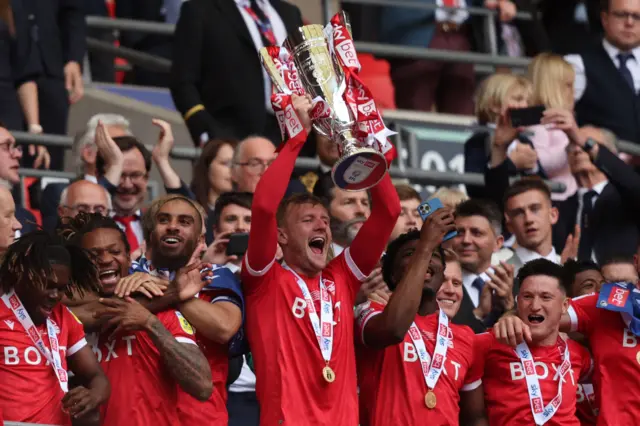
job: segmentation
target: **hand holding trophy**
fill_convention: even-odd
[[[349,191],[364,190],[376,185],[387,171],[388,163],[395,157],[395,150],[386,138],[394,134],[384,124],[369,90],[358,77],[360,66],[351,37],[350,26],[345,13],[339,13],[332,18],[331,23],[324,28],[319,25],[307,25],[300,28],[286,40],[283,47],[270,47],[261,49],[260,53],[262,64],[270,76],[274,86],[272,102],[283,136],[293,137],[296,130],[287,118],[290,113],[290,95],[310,95],[313,101],[311,117],[315,131],[329,138],[339,146],[340,158],[332,169],[332,178],[339,188]]]

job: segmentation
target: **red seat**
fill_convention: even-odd
[[[381,109],[396,109],[395,100],[394,87],[390,77],[390,69],[387,60],[376,59],[373,55],[367,54],[357,54],[362,66],[360,76],[362,80],[371,91],[376,102],[377,107]]]

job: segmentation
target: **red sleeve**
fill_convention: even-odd
[[[571,299],[568,312],[571,322],[571,331],[577,331],[589,336],[594,325],[600,321],[601,310],[597,308],[598,293],[597,295],[596,293],[578,297]]]
[[[591,377],[593,370],[594,365],[592,357],[589,351],[584,347],[576,342],[579,352],[582,364],[581,367],[579,379],[579,382],[589,381]]]
[[[60,305],[62,306],[62,316],[61,323],[65,324],[68,332],[67,339],[67,349],[66,356],[68,357],[74,354],[84,347],[87,343],[85,336],[84,328],[81,322],[72,312],[68,307]]]
[[[372,203],[372,213],[360,230],[349,248],[344,251],[348,263],[351,261],[362,277],[367,278],[378,262],[387,244],[401,210],[399,199],[388,172],[380,183],[371,189]]]
[[[468,337],[473,340],[473,353],[472,362],[470,367],[466,374],[462,391],[469,391],[477,388],[482,382],[481,380],[484,374],[485,358],[495,339],[495,337],[489,332],[478,334],[473,334]]]
[[[356,342],[365,345],[367,344],[364,341],[364,333],[365,327],[368,321],[375,316],[381,314],[383,311],[385,306],[379,303],[372,301],[368,301],[364,303],[357,306],[355,311],[355,315],[356,321],[355,320],[356,328],[355,330],[356,334]]]
[[[159,314],[159,318],[164,326],[179,342],[184,343],[196,344],[195,339],[195,331],[193,327],[179,311],[173,310],[168,310]]]
[[[252,214],[252,223],[247,252],[243,260],[245,266],[248,273],[254,276],[264,275],[274,262],[277,249],[277,230],[276,213],[279,205],[284,196],[295,165],[295,161],[303,145],[295,140],[290,140],[285,144],[277,157],[260,179],[255,191],[251,208]],[[301,136],[304,132],[295,137]]]

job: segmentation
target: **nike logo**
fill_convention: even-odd
[[[9,320],[6,320],[4,321],[11,330],[15,329],[14,328],[15,323],[13,321]]]

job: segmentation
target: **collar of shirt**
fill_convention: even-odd
[[[619,67],[619,61],[617,55],[621,53],[620,49],[614,46],[608,41],[604,38],[602,44],[604,49],[610,57],[616,66]],[[629,53],[631,53],[636,61],[640,61],[640,46],[631,50]]]
[[[514,249],[516,254],[522,262],[524,264],[530,261],[535,260],[540,258],[544,258],[559,265],[560,262],[560,258],[553,247],[549,253],[545,256],[531,250],[519,246]]]
[[[591,188],[586,188],[582,187],[578,188],[577,192],[579,197],[580,202],[582,199],[584,194],[591,190],[595,191],[598,196],[601,195],[601,194],[605,187],[608,183],[608,179],[603,181],[595,185]]]
[[[136,220],[141,220],[142,216],[142,212],[141,210],[137,210],[133,215],[134,216],[138,219]],[[122,216],[130,216],[128,215],[120,215],[114,212],[113,211],[111,217]]]
[[[343,247],[338,244],[334,242],[332,242],[332,247],[334,255],[334,257],[336,257],[340,255],[344,250],[344,247]]]
[[[472,289],[476,289],[472,285],[474,281],[479,275],[470,272],[463,269],[462,272],[463,284],[465,288],[468,292]]]
[[[92,175],[86,174],[84,176],[84,180],[91,181],[89,182],[95,183],[97,184],[98,182],[97,177]]]

